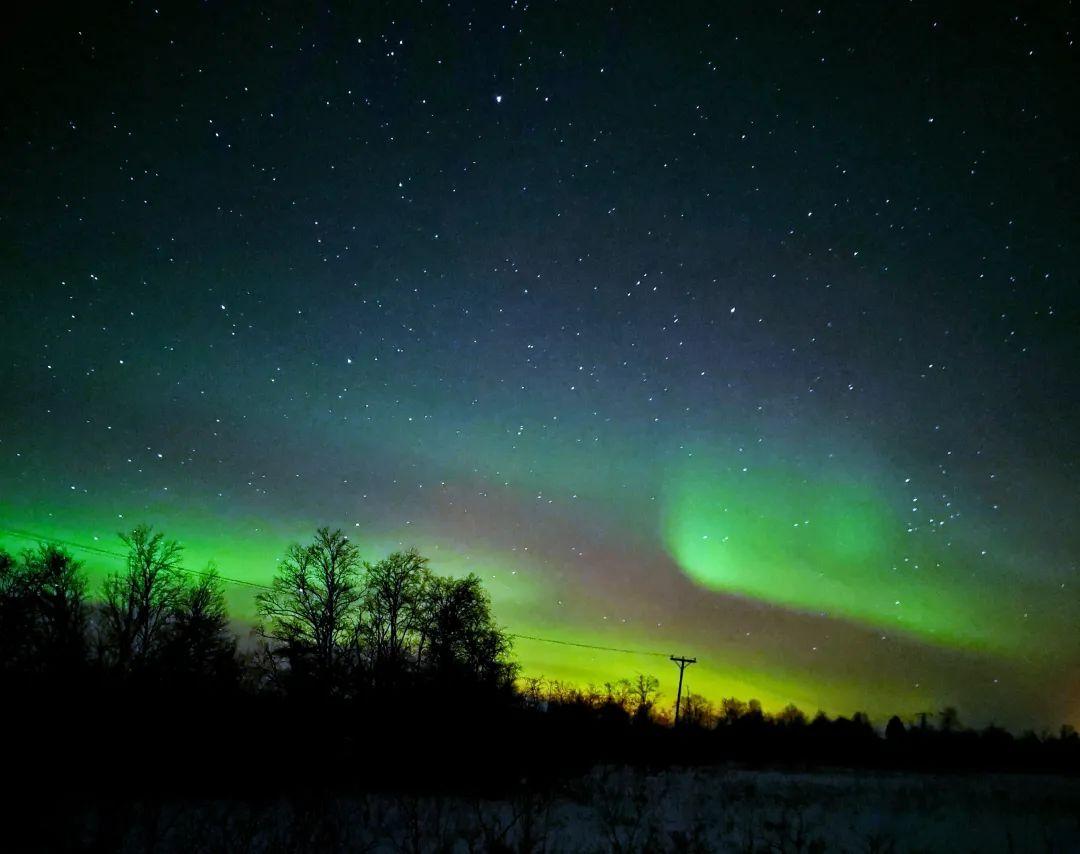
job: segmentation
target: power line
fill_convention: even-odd
[[[24,531],[0,527],[0,532],[22,539],[40,543],[44,542],[107,556],[123,560],[127,560],[127,555],[100,547],[52,537],[47,537]],[[603,651],[657,657],[669,657],[669,653],[632,649],[611,647],[510,632],[506,632],[510,637],[560,645]],[[270,585],[245,580],[217,574],[217,578],[224,582],[266,590],[274,590]],[[205,577],[213,573],[177,567],[176,571],[187,574]]]
[[[127,555],[112,551],[96,546],[87,545],[57,538],[40,536],[27,532],[4,528],[0,528],[0,532],[23,539],[40,543],[44,542],[99,554],[127,561]],[[273,590],[271,586],[210,572],[178,567],[173,567],[174,571],[190,575],[205,577],[214,576],[224,582],[267,590]]]
[[[668,657],[668,653],[621,648],[617,648],[598,645],[567,641],[522,634],[512,633],[507,633],[512,637],[532,640],[568,646],[614,652],[649,656]]]
[[[46,542],[53,544],[64,545],[81,550],[94,552],[123,559],[127,559],[125,555],[96,546],[87,545],[52,537],[48,537],[14,529],[0,528],[0,533],[8,534],[15,537],[40,543]]]

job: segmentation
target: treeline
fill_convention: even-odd
[[[511,693],[517,668],[510,658],[511,645],[506,634],[495,626],[487,593],[475,573],[461,578],[439,577],[430,570],[427,559],[414,550],[396,552],[375,563],[362,562],[358,548],[340,532],[322,528],[309,546],[291,545],[272,583],[272,589],[257,596],[258,631],[264,641],[260,654],[261,672],[275,685],[288,692],[319,693],[361,698],[376,692],[426,686]]]
[[[276,694],[294,699],[364,699],[377,692],[434,687],[511,695],[516,674],[507,636],[494,624],[488,597],[477,575],[449,579],[432,573],[427,559],[414,550],[396,552],[374,563],[363,561],[356,545],[339,531],[320,529],[310,544],[289,546],[268,589],[256,595],[256,647],[242,652],[227,611],[223,583],[215,568],[194,572],[183,567],[181,545],[144,525],[120,536],[127,549],[125,568],[105,578],[99,597],[91,598],[81,562],[61,547],[45,543],[16,557],[0,550],[0,670],[8,679],[61,682],[95,678],[138,690],[222,694],[242,692]]]
[[[597,762],[684,763],[725,761],[925,768],[983,768],[1074,772],[1080,765],[1080,738],[1067,726],[1055,735],[964,729],[953,710],[907,722],[894,717],[879,731],[866,716],[809,718],[793,706],[770,715],[755,701],[723,700],[717,707],[695,693],[683,696],[677,728],[655,677],[643,674],[594,689],[520,678],[508,635],[498,627],[479,577],[438,577],[420,553],[402,550],[370,563],[342,532],[320,529],[310,543],[288,547],[269,586],[256,595],[257,622],[249,640],[241,642],[229,617],[222,580],[212,566],[199,572],[184,568],[182,546],[145,526],[123,535],[126,562],[91,596],[81,563],[61,547],[45,544],[16,556],[0,552],[0,734],[10,774],[79,797],[151,791],[246,796],[296,789],[327,792],[350,788],[496,787],[575,773]]]
[[[683,763],[692,764],[732,761],[751,764],[777,764],[807,767],[842,766],[942,771],[983,770],[1019,770],[1080,773],[1080,736],[1072,725],[1062,725],[1057,733],[1026,731],[1018,736],[995,724],[979,729],[963,726],[956,709],[949,706],[935,713],[919,713],[906,722],[896,715],[877,727],[866,713],[832,717],[819,710],[812,718],[792,704],[773,714],[764,711],[759,701],[724,697],[717,706],[701,695],[690,693],[682,696],[678,726],[673,725],[670,709],[659,704],[659,682],[654,676],[642,675],[588,688],[536,678],[523,680],[522,701],[568,732],[592,732],[591,743],[613,745],[606,758],[620,760],[628,744],[634,745],[631,754],[657,764]]]
[[[412,788],[500,786],[518,773],[517,755],[488,736],[507,729],[519,704],[509,638],[494,623],[489,598],[477,575],[446,579],[433,573],[426,558],[411,549],[369,563],[340,531],[320,529],[309,544],[290,546],[277,565],[273,581],[257,595],[255,627],[230,621],[223,580],[212,566],[199,572],[184,566],[182,546],[145,526],[121,535],[126,548],[124,564],[91,593],[82,563],[61,547],[45,543],[16,556],[0,551],[0,752],[5,782],[15,783],[17,794],[6,805],[19,815],[39,818],[35,831],[59,828],[63,848],[80,832],[63,817],[84,814],[88,802],[101,817],[114,814],[105,808],[152,798],[253,797]],[[122,809],[115,820],[118,834],[124,823]]]

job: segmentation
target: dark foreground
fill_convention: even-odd
[[[602,766],[555,786],[520,785],[498,797],[475,795],[354,793],[322,796],[178,801],[159,797],[140,798],[77,809],[66,817],[63,840],[47,832],[25,845],[33,851],[57,847],[132,852],[396,852],[661,852],[937,852],[1064,852],[1080,850],[1080,787],[1074,778],[1021,775],[945,775],[842,770],[803,772],[706,767],[649,771],[621,766]]]
[[[894,744],[880,737],[823,742],[815,756],[812,729],[800,740],[766,732],[683,731],[561,712],[501,709],[450,702],[440,709],[415,697],[398,696],[379,713],[347,704],[303,704],[255,699],[184,704],[178,696],[66,694],[8,709],[4,721],[5,771],[14,791],[5,801],[3,850],[173,852],[457,851],[464,852],[734,851],[753,852],[1080,851],[1080,777],[1052,767],[1064,754],[1025,753],[1022,740],[1011,753],[987,754],[982,741],[928,733]]]

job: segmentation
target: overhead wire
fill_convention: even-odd
[[[123,560],[127,560],[127,555],[99,547],[74,542],[57,538],[40,536],[27,532],[4,528],[0,528],[0,533],[5,533],[23,539],[43,543],[49,543],[108,556]],[[174,566],[173,570],[185,574],[206,577],[213,576],[224,582],[268,590],[272,590],[272,586],[223,575],[215,571],[203,571]]]
[[[512,637],[568,646],[597,650],[647,656],[669,657],[670,653],[634,649],[620,648],[547,638],[538,636],[515,633],[508,633]]]

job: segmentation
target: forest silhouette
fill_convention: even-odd
[[[1080,736],[1066,725],[1057,733],[1015,735],[999,727],[966,729],[953,708],[905,722],[893,715],[879,731],[866,715],[809,718],[793,705],[771,715],[757,702],[683,695],[678,726],[673,726],[655,675],[637,674],[589,689],[521,673],[513,657],[512,638],[495,621],[488,595],[478,577],[444,578],[415,550],[400,551],[370,563],[341,531],[320,528],[309,543],[289,546],[270,585],[256,597],[257,623],[244,644],[229,617],[222,579],[215,570],[186,570],[181,545],[143,525],[123,534],[126,562],[92,595],[81,563],[62,547],[47,542],[16,555],[0,551],[0,654],[7,775],[28,815],[69,803],[113,803],[152,792],[171,797],[264,797],[362,790],[503,791],[583,773],[600,762],[652,767],[724,762],[803,768],[829,766],[923,770],[995,770],[1075,773],[1080,765]]]

